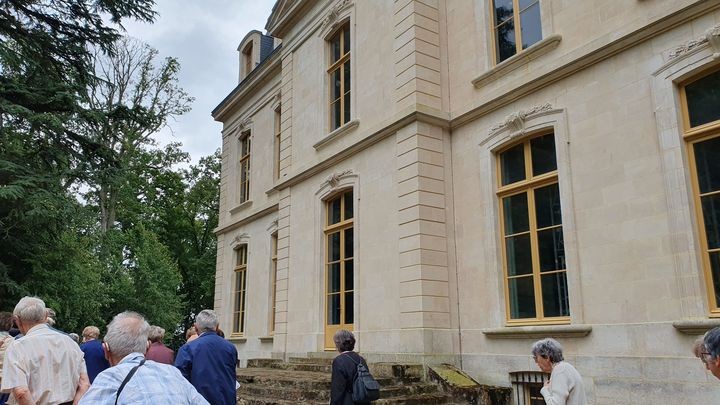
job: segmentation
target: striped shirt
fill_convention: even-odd
[[[147,360],[136,372],[126,384],[118,398],[118,404],[128,405],[135,404],[170,405],[210,405],[183,376],[178,369],[172,366]],[[118,364],[103,371],[96,377],[90,388],[80,400],[79,405],[114,405],[117,392],[121,384],[133,367],[137,366],[145,357],[140,353],[131,353],[122,359]]]
[[[81,374],[87,374],[83,354],[76,343],[66,335],[51,329],[45,323],[32,327],[24,337],[13,341],[6,350],[3,367],[1,391],[10,392],[13,388],[22,387],[27,387],[37,405],[57,404],[72,401],[76,392]]]

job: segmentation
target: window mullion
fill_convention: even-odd
[[[542,295],[540,271],[539,252],[537,234],[536,212],[534,194],[534,190],[531,189],[527,190],[528,200],[528,211],[530,228],[531,256],[534,286],[536,309],[536,319],[544,319],[544,314],[542,302]]]
[[[516,51],[516,55],[522,51],[522,41],[521,32],[520,19],[519,0],[513,0],[513,18],[515,29]]]

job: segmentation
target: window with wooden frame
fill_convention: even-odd
[[[281,104],[274,111],[274,134],[275,132],[274,140],[274,170],[276,179],[280,177],[280,162],[281,140]]]
[[[235,281],[233,294],[234,298],[233,317],[233,326],[232,333],[235,334],[240,335],[244,334],[245,328],[245,305],[246,297],[248,248],[246,243],[235,248],[236,261],[234,269],[234,275]]]
[[[250,155],[251,141],[250,132],[248,131],[242,134],[240,138],[240,158],[239,163],[240,167],[239,198],[239,202],[242,203],[249,200],[250,182]]]
[[[350,25],[348,21],[329,38],[330,54],[329,67],[327,71],[329,75],[330,87],[330,132],[350,121],[351,105],[351,80],[350,57]]]
[[[690,79],[682,85],[680,89],[683,114],[684,138],[687,144],[693,193],[696,209],[702,264],[705,277],[710,312],[712,316],[720,316],[720,70],[716,70]]]
[[[277,262],[278,242],[278,238],[277,233],[271,234],[271,289],[270,293],[271,299],[271,304],[270,323],[269,327],[270,335],[273,335],[275,330],[276,299],[277,277]]]
[[[560,197],[554,134],[547,132],[506,148],[498,153],[497,166],[499,188],[497,192],[499,199],[502,239],[502,248],[505,283],[506,311],[508,324],[551,324],[568,323],[570,318]]]
[[[326,251],[325,256],[326,282],[326,343],[329,336],[331,343],[332,335],[339,329],[351,329],[354,322],[354,245],[353,191],[349,190],[337,195],[326,201],[326,225],[324,230]]]
[[[540,391],[546,381],[548,381],[550,376],[546,373],[534,371],[519,371],[510,373],[511,384],[515,395],[515,404],[520,405],[545,405],[546,403]]]
[[[509,58],[541,40],[542,36],[540,6],[540,0],[491,0],[491,13],[493,20],[493,32],[495,56],[495,63],[499,63]]]
[[[244,67],[245,71],[244,74],[245,77],[250,74],[254,67],[253,64],[253,45],[252,41],[246,45],[242,52],[244,61]]]

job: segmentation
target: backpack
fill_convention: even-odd
[[[348,356],[356,365],[356,373],[353,381],[352,398],[354,403],[359,404],[367,403],[379,399],[380,385],[372,376],[368,369],[363,362],[357,362],[348,355]]]

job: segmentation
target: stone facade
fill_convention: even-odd
[[[720,395],[720,385],[690,353],[693,341],[716,322],[710,313],[699,249],[696,215],[681,121],[678,82],[720,63],[720,2],[679,0],[634,1],[540,0],[542,40],[499,64],[494,61],[491,8],[487,0],[304,1],[278,0],[265,27],[276,45],[248,75],[241,72],[242,81],[212,113],[223,125],[223,158],[215,303],[224,330],[232,330],[236,291],[234,247],[247,243],[248,252],[244,331],[230,335],[242,358],[301,356],[325,350],[325,201],[343,190],[353,190],[354,252],[353,330],[358,338],[358,349],[371,360],[405,360],[429,363],[454,363],[482,383],[510,386],[509,372],[537,369],[528,352],[533,341],[542,336],[556,336],[565,347],[566,358],[582,373],[591,404],[710,403]],[[498,151],[541,131],[554,132],[570,313],[569,323],[508,325],[496,161]],[[350,26],[350,121],[336,129],[330,129],[328,38],[344,23]],[[251,135],[250,198],[242,203],[239,198],[239,136]],[[277,236],[277,261],[272,261],[272,234]],[[242,42],[253,41],[263,40],[256,31]]]

